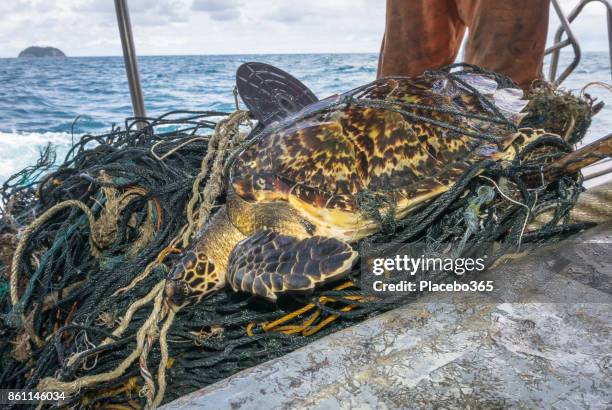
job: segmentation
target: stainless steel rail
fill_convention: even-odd
[[[581,0],[579,4],[566,16],[563,12],[559,4],[558,0],[550,0],[560,20],[560,26],[557,30],[554,37],[554,44],[545,51],[545,55],[552,54],[549,72],[549,81],[559,84],[565,80],[578,65],[581,59],[581,51],[580,46],[572,30],[570,25],[582,11],[586,5],[592,2],[597,2],[601,3],[606,7],[607,13],[608,38],[609,46],[609,55],[611,67],[611,77],[612,75],[612,6],[608,0]],[[559,57],[561,49],[569,45],[572,46],[574,53],[574,59],[566,69],[557,78],[556,76],[558,67]],[[567,37],[565,40],[561,40],[561,36],[565,33]]]
[[[114,0],[123,52],[124,60],[132,103],[133,111],[135,117],[145,117],[146,113],[144,105],[144,100],[140,82],[139,73],[132,32],[127,0]],[[136,123],[139,129],[146,125],[143,123]]]
[[[592,2],[600,2],[606,7],[608,32],[609,54],[612,76],[612,6],[608,0],[582,0],[567,16],[563,13],[558,0],[551,0],[552,5],[561,23],[554,36],[554,44],[545,50],[545,55],[552,54],[549,72],[549,81],[558,84],[562,83],[580,63],[582,53],[578,41],[571,28],[571,24],[582,11],[586,5]],[[135,117],[146,117],[145,105],[141,87],[133,37],[128,9],[127,0],[114,0],[128,81],[134,114]],[[557,78],[557,74],[560,52],[564,48],[571,45],[574,52],[574,59]],[[561,41],[564,32],[568,38]],[[138,123],[138,128],[142,127],[145,123]]]

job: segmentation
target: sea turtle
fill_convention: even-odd
[[[380,230],[379,224],[359,209],[359,193],[368,192],[393,198],[398,219],[449,189],[468,168],[482,160],[509,161],[515,158],[519,149],[546,133],[542,131],[516,128],[521,118],[518,112],[528,101],[521,100],[517,90],[498,89],[496,81],[486,75],[465,76],[459,83],[444,75],[430,75],[411,78],[398,77],[380,79],[344,94],[318,101],[297,82],[287,89],[284,101],[265,91],[258,91],[271,115],[260,113],[259,118],[266,128],[228,164],[226,202],[209,221],[193,246],[171,270],[164,289],[170,303],[181,305],[189,300],[197,300],[229,284],[233,290],[248,292],[273,301],[282,293],[294,291],[309,291],[322,284],[345,276],[358,256],[351,244]],[[249,73],[253,67],[247,65],[238,72],[239,85]],[[474,87],[488,96],[486,102],[475,94]],[[440,123],[450,123],[452,127],[441,127]],[[487,120],[493,114],[497,121]],[[302,98],[291,99],[292,94]]]

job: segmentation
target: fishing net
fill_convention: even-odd
[[[60,165],[52,146],[44,149],[38,162],[9,178],[0,189],[0,275],[0,386],[13,389],[66,388],[71,395],[60,406],[137,408],[156,406],[305,345],[318,338],[414,299],[415,293],[379,300],[364,292],[360,270],[355,268],[345,282],[333,284],[312,294],[283,297],[275,304],[227,289],[175,313],[163,306],[162,283],[172,262],[224,200],[223,169],[232,154],[261,136],[252,134],[248,113],[238,110],[234,113],[178,111],[157,118],[133,119],[103,135],[86,135],[77,139]],[[568,215],[582,190],[581,177],[572,174],[543,185],[529,184],[524,177],[573,149],[569,143],[551,134],[526,147],[510,165],[487,161],[472,165],[451,189],[404,219],[397,219],[388,198],[364,191],[359,197],[362,211],[379,222],[382,231],[354,246],[364,252],[374,244],[422,241],[432,248],[441,243],[455,243],[463,256],[481,249],[493,249],[491,259],[521,247],[559,239],[590,225],[570,223]],[[546,92],[533,98],[527,119],[546,125],[544,105],[567,100],[584,116],[565,123],[562,135],[572,134],[571,144],[579,141],[588,127],[593,101],[546,88]],[[507,121],[478,90],[462,80],[461,73],[479,73],[495,81],[501,89],[515,86],[508,78],[470,66],[459,66],[436,73],[479,98],[487,114],[478,121]],[[437,108],[407,105],[387,107],[413,118],[429,119]],[[534,229],[527,225],[544,211],[552,216]],[[345,99],[337,104],[386,104]],[[436,123],[435,127],[454,127],[453,123]],[[486,138],[473,130],[458,130]],[[465,112],[449,112],[450,116],[462,116]]]

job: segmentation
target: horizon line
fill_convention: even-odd
[[[328,52],[322,51],[320,52],[264,52],[242,53],[213,53],[191,54],[137,54],[137,57],[178,57],[201,56],[237,56],[260,55],[311,55],[334,54],[340,55],[363,54],[379,54],[379,51],[340,52]],[[95,58],[118,57],[123,57],[122,53],[114,55],[67,55],[64,57],[26,57],[23,59],[34,59],[57,58]],[[588,49],[586,50],[582,50],[582,52],[607,52],[607,49]],[[0,56],[0,58],[7,59],[18,59],[18,56]]]
[[[361,51],[359,52],[264,52],[242,53],[215,53],[193,54],[137,54],[137,57],[167,57],[190,56],[235,56],[258,55],[310,55],[333,54],[345,55],[356,54],[378,54],[380,51]],[[114,55],[67,55],[64,57],[24,57],[27,58],[35,59],[52,58],[84,58],[107,57],[123,57],[122,53]],[[17,56],[0,56],[0,58],[20,58]]]

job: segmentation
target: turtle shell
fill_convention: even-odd
[[[479,98],[467,89],[441,84],[448,79],[429,76],[412,78],[387,78],[379,80],[342,95],[318,102],[278,124],[268,127],[261,136],[236,157],[230,168],[231,188],[246,201],[290,201],[297,209],[305,209],[307,214],[321,215],[322,210],[334,210],[350,213],[359,211],[357,196],[362,192],[394,196],[400,216],[415,205],[446,190],[473,164],[485,158],[494,158],[513,141],[515,131],[509,123],[485,121],[483,117],[491,114]],[[497,142],[475,137],[469,133],[481,133],[499,136]],[[452,124],[452,128],[441,127],[440,123]]]

